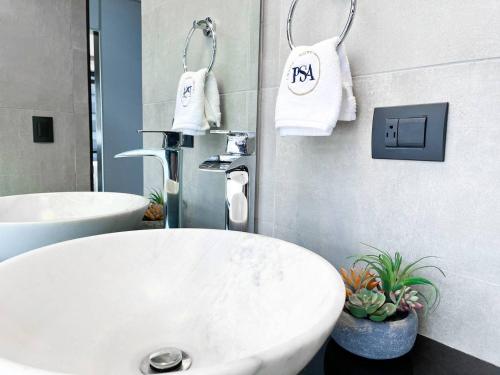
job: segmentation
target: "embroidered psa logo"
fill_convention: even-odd
[[[318,55],[312,51],[304,51],[290,64],[287,77],[288,87],[291,92],[297,95],[306,95],[312,92],[317,86],[320,80],[321,74],[321,68],[320,59]]]
[[[182,91],[181,102],[184,107],[188,106],[194,93],[195,86],[194,81],[191,77],[189,77],[184,80],[182,87]]]

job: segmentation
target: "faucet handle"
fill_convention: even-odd
[[[185,135],[179,132],[163,130],[139,130],[137,131],[139,134],[152,133],[156,133],[163,134],[163,139],[162,148],[166,149],[169,148],[176,148],[181,147],[194,148],[194,137],[192,136]]]
[[[226,154],[235,155],[250,155],[254,153],[255,149],[255,141],[256,133],[248,131],[239,131],[219,130],[215,130],[210,133],[219,134],[224,134],[227,136],[226,147]]]

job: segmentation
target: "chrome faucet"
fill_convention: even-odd
[[[255,145],[255,133],[248,132],[219,131],[215,130],[210,132],[227,135],[226,149],[224,154],[211,157],[202,163],[199,167],[200,170],[207,172],[225,173],[225,226],[226,230],[230,230],[248,232],[253,232],[254,228],[255,174],[255,164],[256,164],[254,151]]]
[[[163,185],[164,209],[164,216],[165,228],[182,228],[182,147],[193,147],[193,138],[188,136],[183,136],[181,133],[169,131],[140,130],[137,132],[141,134],[148,133],[158,133],[163,134],[163,143],[161,149],[144,149],[129,151],[115,155],[115,158],[148,157],[152,157],[160,161],[163,171]]]

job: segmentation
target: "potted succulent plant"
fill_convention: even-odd
[[[440,292],[433,282],[424,277],[418,276],[418,272],[424,269],[432,268],[437,270],[444,276],[443,272],[438,266],[421,264],[423,261],[432,257],[424,257],[408,264],[404,263],[403,258],[398,251],[393,256],[389,252],[369,246],[377,253],[354,257],[354,262],[349,271],[341,268],[341,272],[346,288],[346,300],[345,307],[332,334],[333,339],[346,350],[363,357],[373,359],[390,359],[399,357],[410,351],[416,340],[418,329],[418,317],[416,311],[421,309],[426,314],[436,308],[440,299]]]
[[[164,227],[164,197],[162,192],[158,190],[153,190],[150,192],[149,199],[150,203],[144,215],[144,227],[148,229],[159,229]]]

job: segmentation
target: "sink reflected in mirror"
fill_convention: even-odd
[[[129,194],[111,193],[71,192],[73,193],[47,193],[0,197],[0,261],[46,245],[77,238],[107,233],[131,230],[137,229],[149,204],[148,200],[143,197]]]

